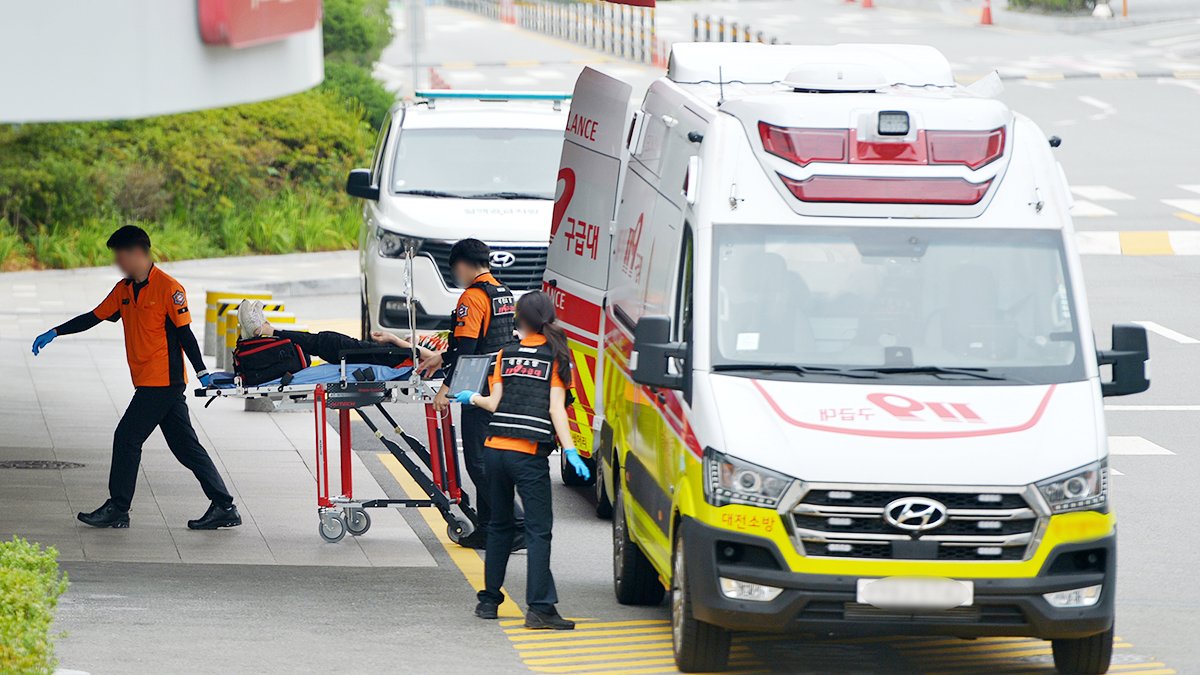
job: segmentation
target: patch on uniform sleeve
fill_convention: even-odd
[[[184,292],[181,290],[176,290],[173,295],[172,298],[175,305],[182,306],[186,304],[186,298]]]
[[[183,315],[188,313],[189,312],[188,308],[185,306],[176,310],[178,315]]]
[[[466,304],[459,304],[456,311],[458,318],[464,318],[467,316],[469,309]]]

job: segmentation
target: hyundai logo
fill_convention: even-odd
[[[885,520],[894,527],[913,533],[918,533],[934,529],[945,523],[948,517],[945,505],[935,500],[923,497],[913,497],[898,498],[886,506],[884,513]]]
[[[507,251],[493,251],[490,255],[490,263],[492,268],[506,268],[512,266],[516,261],[516,255]]]

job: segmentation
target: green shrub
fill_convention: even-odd
[[[327,59],[346,60],[367,67],[372,65],[392,40],[392,23],[388,8],[388,0],[325,0],[323,11],[323,29],[324,51]]]
[[[57,552],[53,547],[42,548],[38,545],[15,537],[10,541],[0,543],[0,673],[53,673],[57,664],[54,654],[53,637],[50,633],[58,600],[67,587],[67,577],[58,571]]]
[[[365,68],[354,63],[339,61],[328,61],[325,66],[325,78],[322,88],[335,92],[344,99],[357,101],[361,106],[364,119],[372,129],[377,129],[395,101],[395,97]]]
[[[1009,7],[1020,9],[1031,9],[1055,12],[1078,12],[1093,9],[1095,5],[1095,0],[1009,0]]]

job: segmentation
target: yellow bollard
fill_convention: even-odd
[[[203,347],[203,353],[210,355],[216,354],[221,343],[218,336],[224,334],[218,332],[217,327],[218,316],[217,309],[217,302],[222,299],[231,298],[245,298],[267,300],[272,299],[272,293],[265,291],[243,290],[225,290],[218,289],[206,291],[205,327]]]

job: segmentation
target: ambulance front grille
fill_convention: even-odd
[[[792,532],[798,549],[807,556],[867,559],[896,559],[962,561],[1018,561],[1026,559],[1036,548],[1042,521],[1034,504],[1022,489],[949,490],[944,488],[879,490],[854,486],[810,486],[791,510]],[[935,501],[943,506],[946,517],[942,524],[917,533],[906,531],[890,523],[886,516],[889,506],[909,497]]]
[[[515,259],[510,266],[504,267],[493,265],[492,272],[497,279],[515,292],[537,290],[541,288],[543,275],[547,261],[548,248],[544,246],[525,246],[491,245],[493,253],[504,252],[511,253]],[[422,242],[420,253],[432,259],[436,265],[447,287],[452,289],[457,287],[449,262],[449,255],[453,242],[427,241]]]

